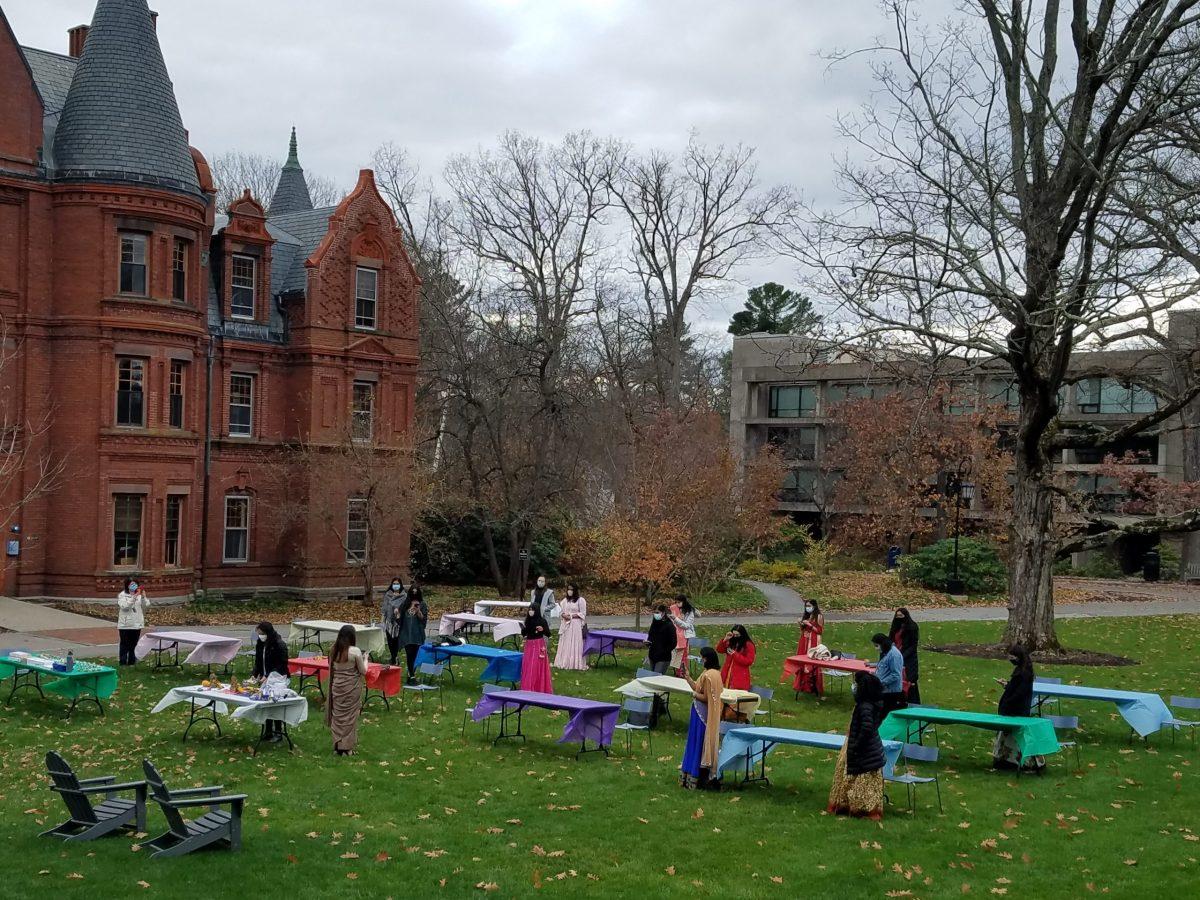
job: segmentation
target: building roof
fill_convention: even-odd
[[[44,105],[43,122],[43,146],[44,164],[51,170],[54,166],[53,151],[54,137],[61,112],[79,61],[69,56],[30,47],[21,47]]]
[[[279,181],[269,207],[268,215],[281,215],[313,210],[313,205],[303,171],[298,160],[296,131],[293,126],[291,133],[288,157],[282,169]]]
[[[304,262],[316,249],[329,230],[329,220],[336,210],[335,206],[315,208],[284,215],[269,215],[267,225],[274,235],[278,230],[285,233],[294,241],[295,250],[287,272],[279,282],[273,281],[272,289],[276,293],[287,293],[306,290],[307,280]],[[277,244],[275,253],[281,249]]]
[[[59,179],[132,182],[169,188],[197,195],[201,192],[179,110],[146,0],[98,0],[84,49],[64,101],[53,143],[55,177]]]

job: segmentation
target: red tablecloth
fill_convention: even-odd
[[[395,696],[401,692],[403,684],[404,667],[386,665],[375,663],[367,663],[366,689],[380,691],[386,696]],[[289,659],[289,674],[316,675],[322,683],[328,679],[329,669],[328,659],[323,657]]]
[[[784,682],[794,678],[797,673],[803,666],[807,666],[830,670],[837,670],[852,673],[861,671],[866,672],[873,672],[873,666],[868,664],[868,661],[860,659],[815,659],[807,656],[796,655],[786,658],[779,682]],[[907,690],[909,684],[906,678],[903,686]]]

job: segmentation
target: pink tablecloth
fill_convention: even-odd
[[[159,631],[143,633],[135,648],[135,655],[138,660],[145,658],[156,648],[169,648],[172,644],[194,646],[192,651],[185,661],[190,664],[225,664],[234,659],[241,648],[242,638],[191,631]]]

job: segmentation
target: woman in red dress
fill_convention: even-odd
[[[821,637],[824,630],[824,618],[817,601],[811,599],[805,601],[805,611],[801,620],[799,620],[800,632],[797,649],[797,655],[806,656],[811,649],[822,642]],[[801,692],[812,693],[820,696],[823,691],[823,674],[820,669],[810,666],[803,666],[797,671],[793,684],[794,689],[797,694]]]
[[[745,627],[739,624],[732,627],[718,643],[716,651],[727,656],[721,673],[723,687],[747,691],[751,689],[752,681],[750,669],[756,657],[756,648]]]

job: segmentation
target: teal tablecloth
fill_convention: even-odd
[[[9,657],[0,657],[0,679],[10,678],[19,670],[33,670],[57,680],[42,685],[44,689],[74,700],[83,694],[92,694],[99,699],[108,699],[115,691],[118,684],[118,676],[115,669],[77,660],[75,669],[70,672],[55,671],[51,666],[35,664]]]
[[[988,713],[954,710],[929,707],[899,709],[890,713],[880,728],[880,736],[884,739],[910,741],[910,736],[926,724],[949,725],[966,725],[985,729],[1012,733],[1023,757],[1052,754],[1058,752],[1060,748],[1052,723],[1046,719],[1031,717],[1011,717]]]

